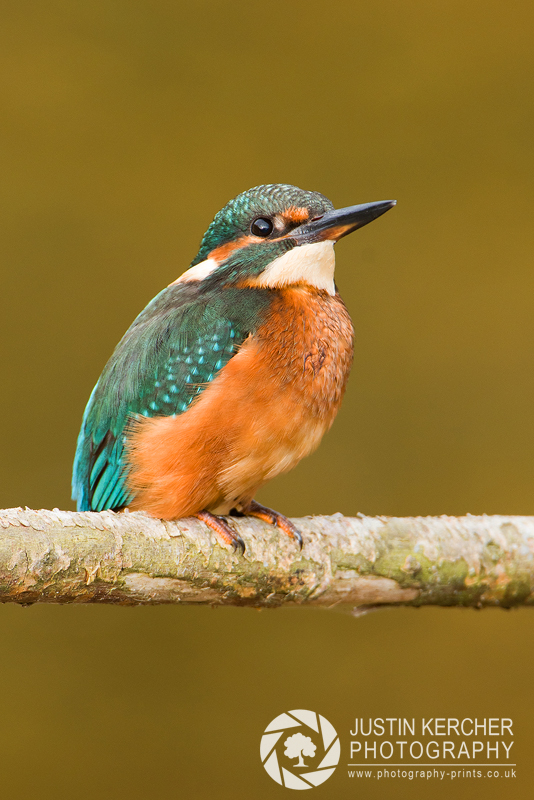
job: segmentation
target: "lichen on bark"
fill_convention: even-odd
[[[243,556],[224,548],[202,522],[191,518],[171,522],[156,520],[141,513],[42,511],[7,509],[0,512],[0,602],[55,602],[60,603],[101,602],[121,604],[196,603],[275,607],[283,604],[360,607],[383,605],[497,606],[506,608],[534,604],[534,518],[492,516],[390,518],[319,516],[293,520],[305,538],[302,552],[283,532],[256,519],[238,518],[230,520],[247,545]]]

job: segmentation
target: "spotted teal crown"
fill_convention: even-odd
[[[203,237],[199,251],[190,266],[203,262],[215,248],[233,241],[250,232],[250,227],[255,218],[265,216],[270,217],[281,213],[292,207],[308,208],[310,217],[321,215],[333,209],[333,204],[321,193],[303,190],[295,186],[286,184],[268,184],[254,187],[240,194],[228,202],[215,216]]]

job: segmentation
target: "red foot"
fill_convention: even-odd
[[[230,545],[234,551],[240,551],[240,554],[243,554],[245,550],[245,544],[239,535],[221,518],[207,511],[201,511],[193,515],[197,518],[202,521],[215,532],[225,545]]]
[[[302,535],[288,518],[281,514],[252,500],[245,509],[243,507],[243,513],[250,516],[256,517],[271,524],[275,525],[296,541],[301,549],[303,545]]]

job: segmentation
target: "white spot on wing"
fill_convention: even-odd
[[[274,288],[304,283],[326,291],[331,295],[335,295],[334,276],[335,262],[334,241],[329,240],[321,242],[297,246],[276,259],[254,281],[255,285]]]

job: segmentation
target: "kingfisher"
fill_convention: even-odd
[[[205,522],[225,545],[244,552],[244,543],[224,516],[235,514],[255,516],[279,527],[302,547],[302,535],[287,517],[258,503],[254,498],[259,488],[315,450],[339,410],[353,359],[354,328],[334,282],[334,243],[393,208],[395,201],[373,202],[337,209],[324,195],[285,184],[260,185],[238,195],[214,216],[188,269],[148,304],[122,337],[93,390],[84,413],[74,461],[72,490],[79,511],[142,510],[153,517],[171,520],[192,515]]]

